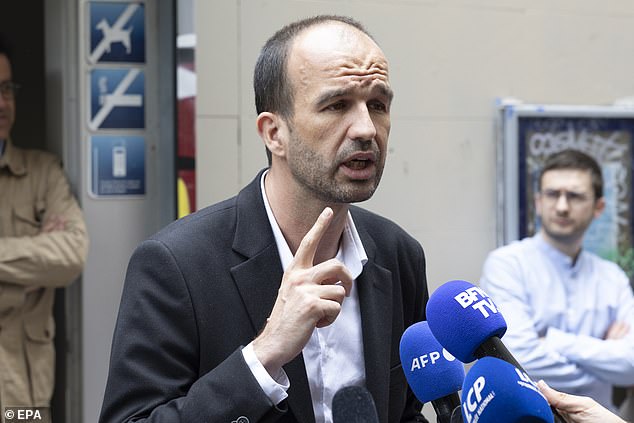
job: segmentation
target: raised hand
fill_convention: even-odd
[[[277,375],[281,367],[299,354],[308,341],[315,327],[323,327],[332,324],[339,314],[344,297],[350,294],[352,278],[349,272],[340,261],[333,259],[314,265],[314,258],[321,239],[331,223],[333,212],[330,208],[325,208],[313,226],[303,238],[291,263],[285,271],[274,307],[263,331],[253,342],[254,352],[260,361],[271,375]]]

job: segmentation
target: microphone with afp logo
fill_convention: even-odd
[[[460,407],[460,398],[457,392],[461,389],[465,374],[463,364],[443,348],[433,335],[426,320],[414,324],[405,330],[400,340],[400,354],[401,364],[407,380],[415,396],[423,403],[431,401],[437,416],[437,423],[452,423],[451,416],[455,409]]]

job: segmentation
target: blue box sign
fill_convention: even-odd
[[[91,147],[91,191],[94,196],[135,196],[144,195],[146,190],[145,183],[145,139],[140,136],[119,136],[105,135],[103,136],[92,136],[90,141]]]
[[[89,60],[90,64],[109,62],[130,63],[145,63],[145,12],[143,3],[90,2],[90,51]]]
[[[90,77],[91,105],[91,117],[88,127],[94,131],[101,129],[145,129],[145,83],[144,72],[139,69],[93,69]]]

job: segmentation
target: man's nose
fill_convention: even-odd
[[[355,109],[355,113],[352,117],[353,121],[349,128],[349,138],[355,140],[371,140],[375,138],[376,134],[376,127],[366,104],[361,104]]]
[[[569,204],[567,196],[565,192],[561,192],[558,198],[556,203],[556,207],[557,211],[564,212],[569,210]]]

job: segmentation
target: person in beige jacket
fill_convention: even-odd
[[[78,278],[84,263],[88,246],[87,230],[79,207],[71,191],[59,161],[50,153],[19,148],[13,144],[9,136],[15,117],[15,94],[18,87],[13,81],[9,53],[0,38],[0,411],[4,417],[6,407],[48,407],[53,392],[55,360],[54,342],[55,326],[52,313],[55,289],[66,286]]]

